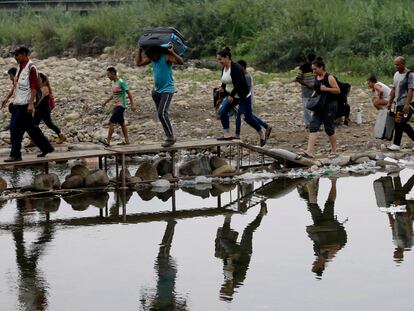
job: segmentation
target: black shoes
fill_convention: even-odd
[[[20,157],[14,157],[10,156],[10,157],[4,160],[4,162],[13,162],[22,161],[22,158]]]
[[[53,148],[48,151],[44,151],[38,154],[37,153],[37,157],[42,158],[40,157],[44,157],[48,154],[54,151],[54,148]]]
[[[161,145],[162,147],[166,148],[171,146],[175,144],[176,140],[168,139],[164,141]]]

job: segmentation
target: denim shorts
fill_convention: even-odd
[[[335,133],[335,129],[334,122],[337,109],[337,103],[335,100],[334,102],[326,103],[326,107],[322,110],[317,112],[312,112],[312,114],[309,126],[309,130],[311,133],[314,132],[318,132],[322,123],[324,126],[325,131],[329,137]]]

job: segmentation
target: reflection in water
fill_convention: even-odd
[[[414,185],[414,175],[410,177],[403,187],[398,173],[395,177],[388,176],[382,177],[374,181],[374,190],[378,207],[383,208],[387,208],[386,210],[392,232],[392,236],[395,247],[393,255],[394,260],[399,263],[403,261],[404,257],[404,251],[411,250],[413,243],[413,238],[414,200],[406,200],[406,195],[410,192]],[[398,212],[398,207],[402,207],[401,211]],[[396,208],[394,211],[391,207]]]
[[[67,203],[71,205],[74,210],[81,211],[85,210],[91,205],[99,208],[103,208],[107,205],[109,198],[109,194],[106,192],[87,192],[83,193],[65,196],[63,198]]]
[[[37,267],[39,259],[43,252],[47,243],[53,240],[54,229],[51,223],[45,221],[41,226],[41,232],[37,240],[32,243],[30,247],[27,246],[24,237],[24,228],[25,216],[29,215],[33,207],[31,200],[25,199],[16,199],[17,209],[17,214],[15,224],[12,230],[12,234],[15,242],[16,250],[16,259],[19,272],[19,293],[18,297],[19,301],[19,309],[24,310],[46,310],[48,305],[47,295],[47,290],[48,286],[41,272]]]
[[[215,243],[215,256],[223,260],[224,281],[220,290],[220,299],[228,301],[231,301],[236,288],[240,287],[243,283],[245,279],[253,251],[252,246],[253,233],[259,226],[263,217],[267,212],[266,204],[263,200],[261,203],[261,208],[255,219],[244,229],[240,243],[237,243],[237,238],[239,233],[231,228],[231,215],[229,214],[225,215],[223,227],[218,228]]]
[[[140,302],[143,309],[146,310],[187,310],[187,303],[185,299],[179,297],[175,291],[176,278],[177,274],[177,265],[174,258],[170,254],[170,252],[176,221],[172,220],[167,222],[167,226],[159,248],[159,252],[154,265],[158,276],[156,290],[154,294],[149,290],[145,290],[141,296]]]
[[[343,248],[347,241],[347,234],[342,224],[338,222],[334,214],[334,205],[336,197],[336,179],[332,177],[330,191],[326,202],[323,211],[322,211],[317,202],[317,198],[319,185],[319,179],[316,179],[308,181],[303,185],[298,186],[298,191],[301,197],[307,201],[308,205],[308,209],[311,214],[314,225],[307,226],[306,230],[314,245],[314,250],[316,258],[312,265],[312,270],[320,279],[325,269],[327,263],[333,260],[339,250]]]

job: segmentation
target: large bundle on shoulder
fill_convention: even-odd
[[[172,27],[158,27],[156,28],[146,29],[143,34],[138,41],[138,45],[144,49],[144,50],[149,47],[158,47],[167,49],[173,47],[175,52],[179,55],[182,56],[189,50],[185,42],[184,36],[176,29]]]

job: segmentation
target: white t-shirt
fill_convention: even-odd
[[[221,78],[221,82],[224,84],[226,84],[226,91],[230,93],[233,90],[234,86],[232,82],[231,73],[231,67],[227,68],[229,69],[224,68],[223,73]],[[237,95],[236,96],[237,98]]]
[[[381,82],[378,82],[374,84],[380,86],[381,89],[383,93],[383,99],[387,101],[389,100],[391,90],[388,86]],[[378,91],[376,89],[374,92],[374,95],[379,97],[380,95]]]
[[[406,79],[407,74],[406,72],[402,73],[399,73],[398,71],[394,74],[393,85],[395,92],[396,105],[401,106],[405,104],[406,99],[408,91],[408,89],[413,89],[414,87],[413,75],[412,71],[408,76],[408,79]]]

